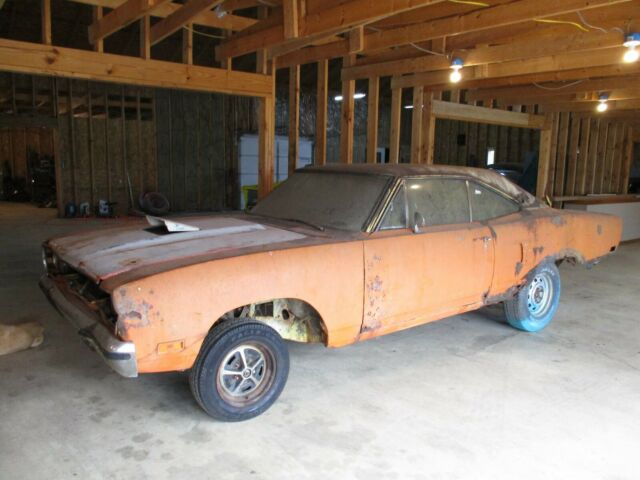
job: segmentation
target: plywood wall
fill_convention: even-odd
[[[555,113],[553,117],[551,162],[548,182],[546,192],[553,192],[554,197],[609,193],[614,194],[627,193],[632,153],[632,131],[626,123],[604,116],[582,113]]]
[[[31,179],[29,175],[28,162],[30,152],[34,152],[41,156],[43,155],[54,156],[54,130],[46,127],[5,127],[0,129],[0,168],[8,168],[13,177],[23,178],[27,184]]]

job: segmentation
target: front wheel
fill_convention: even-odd
[[[247,320],[231,320],[214,327],[205,340],[190,374],[190,383],[193,394],[200,406],[211,416],[217,419],[230,422],[246,420],[259,415],[265,411],[276,401],[286,384],[289,368],[289,358],[287,348],[279,334],[269,326],[258,322]]]
[[[508,323],[513,327],[528,332],[536,332],[542,330],[552,319],[558,307],[561,290],[560,273],[555,263],[550,262],[539,265],[528,275],[527,282],[513,298],[504,303],[505,312]]]

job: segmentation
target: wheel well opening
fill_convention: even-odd
[[[253,303],[236,308],[224,314],[218,321],[216,325],[221,321],[244,318],[264,323],[275,329],[283,339],[304,343],[320,343],[327,344],[327,332],[326,327],[320,315],[315,308],[303,300],[291,298],[283,298],[279,299],[273,299],[265,302]]]

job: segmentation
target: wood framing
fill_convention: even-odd
[[[289,120],[288,124],[289,128],[288,137],[288,173],[291,174],[296,170],[299,156],[299,122],[300,100],[300,66],[289,67]]]
[[[315,165],[326,165],[327,120],[328,72],[328,60],[324,60],[317,63],[317,101],[315,148]]]
[[[431,101],[432,113],[435,117],[444,119],[465,121],[526,128],[540,129],[545,128],[547,119],[543,116],[482,107],[471,105],[448,102],[437,100]]]
[[[423,97],[423,87],[414,87],[413,91],[412,112],[412,123],[411,146],[411,163],[422,163],[423,143],[422,113]]]
[[[189,0],[188,2],[168,16],[154,25],[151,29],[150,41],[152,45],[156,44],[192,22],[198,15],[209,10],[222,0]]]
[[[340,162],[349,164],[353,163],[353,145],[354,134],[353,130],[354,124],[354,105],[355,81],[344,81],[342,84],[341,122],[340,139]],[[350,65],[353,61],[353,56],[348,56],[343,58],[343,65]]]
[[[367,136],[366,159],[367,163],[376,164],[377,160],[378,134],[379,98],[380,81],[379,77],[373,77],[369,79],[368,86],[367,121]]]
[[[51,0],[41,0],[41,32],[42,30],[41,39],[42,43],[48,45],[52,45],[51,20]]]
[[[270,81],[270,95],[260,98],[258,104],[258,124],[259,128],[258,149],[258,199],[262,198],[272,191],[274,179],[274,154],[275,132],[275,66],[272,60],[269,64],[259,66],[263,73],[267,75]]]
[[[153,60],[144,60],[139,58],[58,47],[10,40],[0,39],[0,63],[4,70],[23,73],[41,74],[149,86],[214,92],[250,96],[264,97],[273,95],[272,76]]]
[[[396,87],[392,92],[391,106],[390,131],[389,159],[389,163],[399,163],[400,155],[400,135],[401,123],[402,101],[402,89]]]
[[[425,91],[423,94],[422,129],[422,148],[421,159],[424,164],[434,164],[435,136],[436,117],[433,109],[434,93],[430,91]]]
[[[546,191],[549,175],[551,159],[551,153],[553,137],[551,128],[546,128],[541,131],[538,158],[538,167],[536,187],[536,197],[543,199],[550,193]],[[547,115],[545,124],[549,124],[552,120],[550,116]]]
[[[298,0],[283,0],[282,4],[283,8],[284,39],[288,39],[297,38],[299,34],[298,27]]]

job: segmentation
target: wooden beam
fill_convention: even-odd
[[[348,35],[349,43],[349,53],[353,54],[361,52],[364,48],[364,27],[361,25],[356,27],[349,31],[349,37]]]
[[[423,87],[414,87],[413,92],[412,127],[411,142],[411,163],[417,164],[422,163],[421,159],[423,148],[422,137],[423,139],[422,119]]]
[[[423,111],[422,124],[423,134],[422,142],[423,150],[421,154],[422,162],[430,165],[434,163],[435,139],[435,135],[436,117],[433,110],[434,94],[432,91],[425,91],[423,94]]]
[[[353,163],[354,115],[354,105],[355,81],[344,81],[342,85],[341,126],[340,137],[340,162],[349,164]],[[354,61],[354,56],[348,56],[343,58],[343,65],[349,65]]]
[[[211,9],[212,7],[221,2],[221,0],[189,0],[184,6],[151,27],[151,33],[150,37],[152,45],[156,44],[182,28],[193,21],[198,15]]]
[[[618,32],[607,33],[597,32],[595,33],[567,35],[562,38],[543,36],[523,42],[518,42],[504,45],[488,46],[482,46],[455,54],[464,61],[465,69],[478,65],[541,57],[548,57],[555,54],[583,51],[589,51],[606,48],[619,47],[623,41],[623,36]],[[446,70],[450,68],[451,60],[447,56],[425,55],[424,56],[385,62],[376,64],[357,65],[343,70],[341,78],[348,79],[365,78],[374,75],[385,76],[439,70]]]
[[[289,119],[288,124],[289,128],[288,137],[288,172],[290,176],[297,167],[299,155],[299,134],[300,90],[300,66],[289,67]]]
[[[103,6],[94,6],[92,10],[92,21],[95,22],[100,20],[103,16]],[[94,51],[101,53],[104,52],[104,42],[102,39],[95,42],[93,46]]]
[[[187,25],[187,28],[182,30],[182,62],[190,65],[193,64],[193,32],[192,25]]]
[[[0,39],[0,63],[5,71],[35,74],[40,74],[146,86],[224,93],[239,95],[263,97],[272,95],[273,86],[271,76],[175,63],[155,60],[145,60],[134,57],[43,45],[4,39]]]
[[[194,18],[192,23],[197,25],[234,31],[243,30],[255,24],[256,20],[252,18],[245,17],[229,14],[219,17],[216,13],[207,11]],[[183,7],[182,3],[171,3],[161,4],[150,13],[154,17],[165,18]],[[77,3],[114,9],[124,4],[127,0],[70,0]]]
[[[299,37],[298,17],[298,0],[283,0],[282,4],[283,10],[284,36],[285,39],[290,39]]]
[[[367,163],[376,164],[377,160],[378,132],[379,100],[379,89],[380,81],[379,77],[373,77],[369,79],[368,88],[367,121],[367,136],[366,159]]]
[[[347,29],[358,25],[376,21],[391,15],[441,1],[443,0],[399,0],[391,2],[383,1],[372,2],[368,0],[352,0],[348,2],[335,4],[315,12],[308,12],[303,23],[299,25],[299,37],[303,37],[333,31],[337,25]],[[285,40],[283,24],[282,20],[278,22],[263,22],[264,28],[257,28],[244,35],[239,35],[222,43],[216,50],[218,58],[233,57],[240,56],[255,51],[259,48],[269,47]]]
[[[128,0],[100,19],[94,22],[90,25],[88,30],[90,43],[94,44],[98,41],[151,13],[154,9],[170,0]]]
[[[47,45],[52,45],[51,22],[51,0],[41,0],[41,42]]]
[[[536,196],[540,199],[544,199],[546,195],[551,195],[552,193],[545,190],[547,186],[551,162],[551,154],[552,132],[550,125],[552,121],[551,116],[546,116],[546,124],[550,126],[541,131],[538,159],[538,168],[536,188]]]
[[[596,108],[599,102],[595,101],[591,101],[556,103],[550,100],[551,103],[540,104],[540,109],[544,112],[587,112],[592,111],[596,114]],[[608,106],[608,110],[601,116],[606,116],[607,113],[619,110],[640,110],[640,99],[631,99],[629,100],[616,100],[607,102]]]
[[[261,199],[272,191],[274,179],[274,154],[275,132],[275,65],[273,60],[265,66],[258,65],[263,73],[269,75],[270,83],[270,95],[260,98],[258,106],[259,141],[258,164],[258,198]]]
[[[473,81],[493,78],[522,76],[546,72],[553,73],[557,76],[560,71],[567,70],[588,69],[598,66],[610,66],[614,65],[623,68],[620,63],[620,59],[624,52],[623,46],[585,52],[576,52],[523,60],[517,60],[478,66],[473,68],[462,69],[463,79],[458,83],[459,88],[470,88],[474,87]],[[433,87],[439,87],[449,84],[449,72],[443,71],[434,72],[418,73],[397,78],[395,85],[404,88],[425,85]]]
[[[139,49],[141,58],[146,59],[151,59],[151,49],[150,32],[151,28],[150,21],[150,16],[146,15],[140,21],[140,49]],[[102,39],[101,41],[98,43],[102,43]]]
[[[328,85],[328,72],[329,64],[328,60],[324,60],[317,63],[317,103],[315,149],[315,165],[326,165],[326,160],[327,124],[327,107]]]
[[[389,150],[390,152],[389,163],[399,164],[400,150],[400,136],[401,122],[402,100],[402,89],[396,88],[392,90],[390,127],[390,141]]]
[[[525,128],[540,129],[545,128],[545,124],[546,120],[544,116],[495,109],[471,105],[448,102],[437,100],[433,100],[431,103],[433,115],[438,118],[463,121]]]

